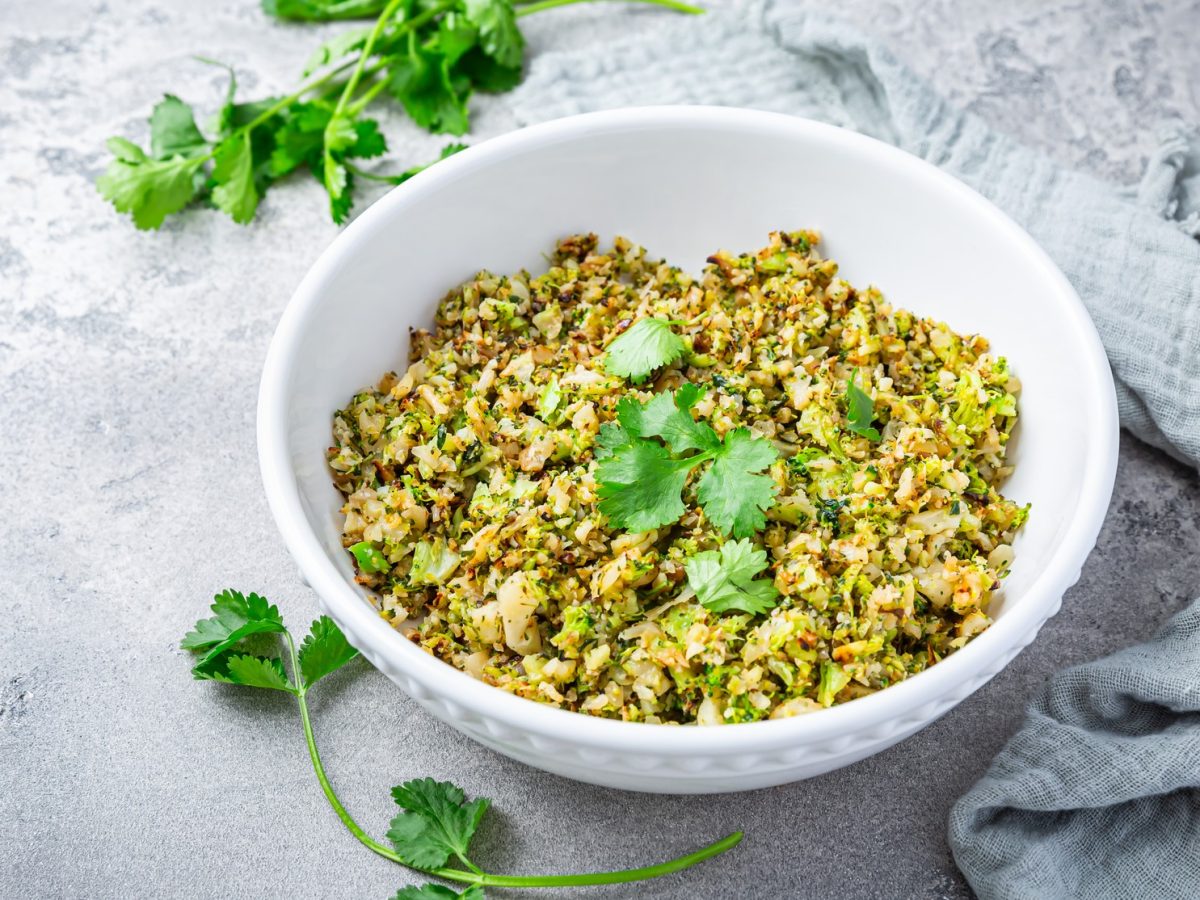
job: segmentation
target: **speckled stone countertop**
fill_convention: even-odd
[[[316,787],[290,699],[192,683],[177,640],[216,590],[227,585],[267,592],[298,625],[316,610],[276,534],[261,492],[255,455],[254,410],[259,371],[275,321],[300,276],[333,235],[317,184],[301,181],[276,190],[248,230],[203,209],[177,218],[161,234],[140,235],[99,200],[90,184],[103,165],[102,141],[113,132],[141,137],[144,117],[161,92],[171,90],[211,111],[223,90],[223,74],[189,59],[199,52],[234,63],[249,97],[287,86],[316,38],[308,28],[269,25],[251,0],[207,4],[41,0],[6,9],[0,40],[0,642],[0,897],[389,897],[405,881],[406,872],[368,853],[342,830]],[[387,788],[412,776],[450,778],[497,803],[480,833],[480,856],[496,871],[564,871],[638,864],[680,853],[736,827],[747,830],[746,842],[727,858],[651,884],[573,894],[583,898],[969,897],[945,843],[946,812],[1017,726],[1026,699],[1056,670],[1145,637],[1200,589],[1200,482],[1192,471],[1126,437],[1108,521],[1079,582],[1033,645],[993,681],[940,721],[893,749],[829,775],[777,789],[720,797],[648,797],[585,786],[539,773],[483,749],[427,716],[365,664],[340,674],[315,697],[315,718],[326,761],[345,802],[371,831],[382,833],[392,808]],[[839,13],[889,40],[898,55],[958,103],[1070,164],[1117,182],[1136,181],[1159,119],[1172,114],[1200,121],[1200,0],[889,2],[842,0]],[[561,40],[605,40],[663,13],[604,5],[530,19],[531,56]],[[442,143],[392,119],[388,129],[399,157],[423,158]],[[502,97],[476,103],[476,139],[513,127]]]

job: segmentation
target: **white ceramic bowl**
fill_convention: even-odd
[[[270,506],[288,547],[326,610],[370,661],[435,716],[500,753],[563,776],[614,787],[666,793],[735,791],[784,783],[825,772],[874,754],[932,722],[992,677],[1032,640],[1078,577],[1105,515],[1114,479],[1118,429],[1112,380],[1100,342],[1079,298],[1050,260],[1020,228],[971,189],[910,155],[856,133],[781,115],[719,108],[667,107],[604,112],[559,120],[490,140],[439,164],[381,199],[334,240],[297,289],[273,338],[262,379],[258,425],[261,467]],[[559,236],[582,231],[626,235],[656,255],[699,271],[707,254],[719,248],[740,251],[762,247],[771,229],[817,228],[825,234],[824,251],[854,284],[878,284],[893,303],[946,321],[958,331],[985,333],[1022,379],[1021,416],[1006,494],[1034,508],[1016,544],[1016,563],[993,607],[996,623],[968,646],[927,671],[871,696],[794,719],[705,728],[624,723],[562,711],[489,687],[423,652],[385,624],[363,597],[340,541],[339,498],[324,466],[332,412],[385,371],[406,365],[408,327],[427,325],[442,294],[483,267],[502,272],[539,267]]]

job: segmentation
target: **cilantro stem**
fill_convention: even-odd
[[[490,887],[534,888],[565,887],[627,883],[655,878],[681,871],[733,848],[743,839],[743,832],[737,831],[701,849],[669,861],[649,866],[612,872],[541,876],[513,876],[485,874],[479,880],[469,879],[476,883]],[[454,880],[466,881],[465,873],[456,873]],[[442,872],[437,872],[443,877],[452,877]]]
[[[358,840],[377,852],[391,853],[386,848],[373,841],[349,814],[335,793],[328,779],[316,745],[310,714],[306,699],[307,687],[302,678],[294,642],[290,633],[285,631],[294,679],[297,684],[296,694],[308,750],[317,779],[328,802],[344,825]]]
[[[596,2],[596,0],[538,0],[540,1],[520,5],[516,10],[516,16],[521,17],[551,9],[581,3]],[[627,0],[627,2],[643,3],[658,6],[693,15],[698,15],[706,12],[703,8],[684,3],[679,0]]]
[[[389,184],[400,184],[412,177],[406,174],[394,175],[389,175],[372,172],[361,168],[351,163],[345,163],[348,170],[356,176],[373,181]]]
[[[303,679],[294,640],[286,629],[284,633],[287,644],[305,738],[313,768],[326,799],[342,823],[359,842],[380,856],[413,870],[451,881],[492,887],[543,888],[582,886],[625,883],[650,879],[678,872],[733,848],[743,839],[743,833],[738,831],[694,852],[655,865],[610,872],[539,876],[505,875],[484,872],[466,858],[458,857],[470,871],[450,868],[426,869],[409,864],[393,850],[374,840],[362,829],[345,808],[336,794],[328,778],[318,750],[306,697],[308,688]]]
[[[351,107],[349,111],[351,116],[356,116],[368,105],[372,102],[375,98],[387,85],[387,78],[377,81],[361,94]]]
[[[333,113],[335,118],[343,113],[349,101],[364,74],[367,61],[371,57],[375,44],[389,20],[393,17],[404,0],[391,0],[380,15],[365,42],[356,64],[345,86]],[[443,0],[443,2],[429,8],[416,16],[400,24],[395,36],[399,36],[413,31],[450,8],[453,4],[453,0]]]

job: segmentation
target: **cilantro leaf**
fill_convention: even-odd
[[[154,108],[149,119],[151,135],[151,154],[157,159],[166,160],[176,156],[190,156],[208,148],[208,142],[196,125],[192,108],[174,95],[167,94]]]
[[[853,432],[870,440],[877,443],[881,441],[881,435],[872,425],[875,415],[873,401],[867,393],[857,386],[855,382],[858,371],[855,367],[847,381],[848,415],[847,427]]]
[[[327,149],[324,154],[320,178],[327,192],[329,199],[331,217],[336,224],[342,224],[347,221],[352,203],[352,177],[342,161]]]
[[[464,0],[463,5],[466,16],[479,29],[480,45],[483,51],[501,65],[508,68],[519,68],[522,64],[524,48],[524,39],[517,25],[515,13],[511,0]]]
[[[278,690],[296,694],[297,690],[288,677],[279,658],[228,653],[220,656],[206,667],[197,666],[193,671],[194,677],[200,680],[213,680],[225,683]]]
[[[470,87],[455,84],[451,78],[449,60],[444,54],[425,49],[415,41],[415,32],[410,32],[407,54],[397,59],[391,67],[387,87],[388,91],[399,101],[416,124],[434,133],[464,134],[469,128],[469,118],[466,102]]]
[[[337,61],[361,49],[372,29],[370,26],[341,32],[319,46],[307,60],[302,71],[302,77],[307,78],[318,69]]]
[[[259,202],[259,196],[255,185],[253,152],[249,132],[225,140],[217,147],[212,175],[214,186],[212,192],[213,203],[239,224],[247,224],[253,219]]]
[[[355,141],[345,152],[346,156],[352,158],[371,158],[380,156],[388,151],[386,140],[379,128],[378,121],[371,119],[359,119],[354,123],[355,135]]]
[[[441,54],[452,67],[467,53],[478,45],[479,30],[465,15],[452,9],[439,21],[437,32],[430,45]]]
[[[698,496],[707,517],[725,533],[730,533],[739,538],[747,537],[766,525],[764,512],[774,501],[776,487],[772,477],[759,473],[773,462],[778,455],[773,445],[765,439],[757,438],[746,428],[739,428],[726,435],[720,451],[698,484]]]
[[[470,885],[461,893],[442,885],[429,883],[419,886],[409,886],[402,889],[391,900],[485,900],[484,889],[478,885]]]
[[[169,160],[152,160],[135,144],[120,138],[111,138],[107,145],[114,155],[106,170],[96,181],[97,190],[119,212],[130,213],[137,228],[144,230],[157,229],[169,214],[182,210],[194,199],[200,188],[197,175],[203,163],[203,157],[191,158],[177,156]]]
[[[187,633],[180,644],[183,649],[209,651],[208,658],[220,653],[252,634],[268,633],[279,633],[285,630],[279,611],[264,598],[254,593],[246,595],[234,590],[226,590],[214,597],[214,602],[211,607],[214,617],[197,621],[192,632]]]
[[[148,157],[143,149],[129,140],[115,135],[107,140],[106,145],[116,160],[131,164],[138,164],[147,161]]]
[[[523,75],[523,68],[519,65],[512,67],[500,64],[477,46],[467,51],[454,65],[453,76],[467,78],[475,89],[484,93],[502,93],[513,89],[521,82]]]
[[[604,459],[612,456],[616,449],[630,445],[630,437],[617,422],[607,422],[600,426],[595,442],[594,454],[597,459]]]
[[[707,551],[694,555],[685,565],[689,586],[694,590],[700,603],[710,610],[716,612],[741,611],[757,615],[767,612],[774,607],[778,592],[770,579],[755,579],[767,566],[767,555],[765,551],[754,546],[749,539],[725,542],[718,551]]]
[[[640,320],[610,343],[603,364],[608,373],[628,378],[636,384],[642,381],[655,370],[672,363],[681,357],[686,349],[684,340],[672,331],[670,321],[656,318],[645,318]]]
[[[451,783],[425,778],[406,782],[392,789],[392,797],[404,811],[393,819],[387,836],[406,863],[423,868],[437,868],[443,866],[453,854],[465,863],[469,843],[480,821],[490,806],[490,800],[480,798],[468,803],[462,790]]]
[[[275,133],[274,146],[270,160],[270,172],[276,178],[292,171],[299,166],[307,164],[315,171],[319,171],[322,164],[322,153],[324,145],[324,132],[332,113],[332,109],[313,103],[297,103],[288,107],[284,114],[282,124]]]
[[[299,650],[299,659],[301,672],[305,685],[309,687],[322,678],[340,668],[358,656],[358,650],[349,644],[340,628],[329,617],[321,616],[313,622]]]
[[[681,495],[690,470],[700,461],[694,459],[674,460],[663,445],[644,440],[636,440],[617,449],[609,456],[601,460],[597,468],[599,508],[615,526],[635,532],[642,532],[670,524],[679,519],[686,510]]]
[[[623,428],[635,437],[662,437],[674,453],[680,453],[693,449],[706,451],[717,450],[721,445],[721,440],[707,423],[698,422],[691,416],[691,410],[705,393],[705,389],[686,382],[676,390],[673,397],[670,393],[659,393],[643,406],[632,398],[626,398],[618,404],[617,414]]]
[[[778,457],[773,445],[744,428],[736,429],[721,439],[707,423],[693,419],[691,410],[703,395],[705,389],[686,383],[673,393],[659,393],[644,403],[633,397],[622,398],[617,407],[617,423],[605,423],[597,437],[595,455],[599,462],[596,471],[601,510],[615,526],[640,532],[671,523],[687,510],[681,496],[690,470],[711,459],[712,463],[697,485],[697,497],[709,520],[726,533],[745,538],[765,525],[764,511],[773,504],[776,491],[773,479],[762,471]],[[689,450],[701,451],[691,456],[678,456]],[[671,452],[652,438],[662,438]]]
[[[318,22],[377,17],[387,4],[387,0],[262,0],[261,6],[266,15],[285,20]]]

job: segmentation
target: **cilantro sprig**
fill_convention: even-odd
[[[483,900],[485,888],[555,888],[636,882],[678,872],[735,847],[744,836],[739,831],[694,852],[659,864],[610,872],[558,875],[505,875],[486,872],[473,862],[470,853],[471,841],[491,802],[484,798],[469,800],[457,785],[426,778],[410,780],[392,789],[392,796],[399,809],[387,832],[388,845],[375,840],[354,820],[334,791],[318,752],[306,694],[317,682],[354,660],[359,654],[332,620],[323,616],[315,620],[298,649],[277,608],[258,594],[225,590],[214,598],[211,617],[199,620],[180,645],[198,655],[192,671],[195,678],[285,692],[296,698],[310,759],[324,795],[339,819],[357,840],[378,855],[432,877],[468,885],[460,892],[437,883],[402,888],[392,900]],[[282,637],[282,653],[262,653],[263,636]]]
[[[848,379],[846,388],[848,405],[847,424],[849,430],[876,443],[882,440],[880,432],[872,426],[875,416],[874,404],[870,396],[856,384],[858,368],[855,368]]]
[[[768,567],[766,551],[754,546],[748,538],[738,541],[727,541],[717,550],[701,552],[690,558],[685,566],[689,586],[694,590],[700,603],[711,611],[717,612],[740,611],[756,615],[767,612],[775,606],[779,593],[771,579],[756,577]]]
[[[765,526],[765,511],[774,503],[776,487],[771,477],[763,472],[779,455],[772,444],[744,428],[733,429],[722,438],[707,423],[694,420],[691,411],[706,389],[686,383],[673,393],[659,393],[646,403],[627,396],[617,405],[617,422],[604,425],[597,439],[599,508],[615,526],[636,532],[646,531],[676,522],[687,510],[681,496],[692,470],[705,463],[709,464],[696,485],[696,495],[706,516],[721,532],[743,539]]]
[[[278,180],[306,168],[325,188],[333,221],[340,224],[350,216],[357,178],[399,184],[428,166],[416,165],[394,175],[362,169],[360,161],[382,157],[388,149],[377,120],[363,114],[379,98],[394,99],[417,125],[434,134],[464,135],[470,128],[468,101],[474,92],[495,93],[510,90],[522,80],[525,43],[517,19],[545,10],[594,0],[546,0],[518,5],[512,0],[262,0],[265,13],[277,19],[315,22],[374,17],[373,27],[355,27],[325,40],[309,58],[300,87],[284,96],[237,103],[237,85],[232,70],[225,100],[207,133],[197,125],[193,107],[168,93],[150,115],[150,151],[120,136],[106,143],[113,157],[95,186],[118,212],[129,213],[138,229],[158,229],[168,216],[205,201],[244,225],[253,220],[263,196]],[[703,11],[676,0],[633,0],[695,14]],[[463,148],[453,143],[442,151],[439,160]]]

